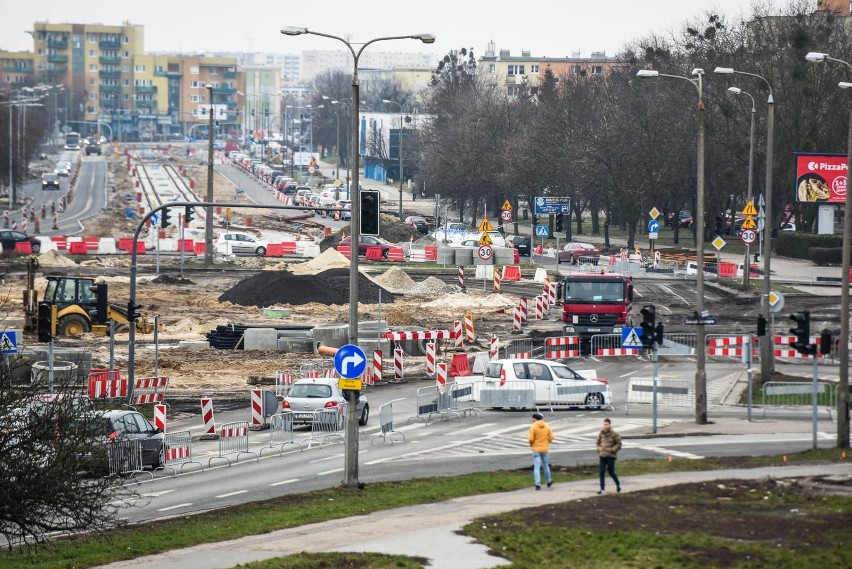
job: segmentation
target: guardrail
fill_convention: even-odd
[[[658,406],[685,407],[694,407],[695,394],[692,382],[685,380],[658,379],[656,389]],[[629,380],[626,389],[625,413],[629,413],[629,405],[634,404],[653,404],[654,383],[652,378],[634,378]]]
[[[310,436],[307,440],[310,447],[311,441],[316,440],[322,443],[328,442],[331,437],[337,437],[344,441],[345,437],[345,428],[348,405],[344,403],[333,408],[327,408],[316,410],[312,419]]]
[[[239,461],[239,457],[244,454],[253,454],[258,461],[260,457],[255,453],[249,450],[248,435],[248,422],[242,421],[238,422],[226,423],[220,427],[218,432],[219,438],[219,450],[218,455],[208,459],[208,468],[213,460],[221,459],[227,461],[230,468],[232,462],[226,455],[237,454],[235,461]]]
[[[381,406],[379,412],[379,418],[381,433],[373,436],[371,439],[371,447],[375,439],[381,438],[385,442],[389,440],[392,444],[395,442],[393,438],[394,435],[401,435],[404,442],[405,440],[405,434],[394,430],[393,419],[393,412],[392,403],[386,403]]]
[[[303,451],[302,444],[294,441],[294,421],[292,411],[288,410],[271,416],[269,424],[269,439],[266,447],[260,450],[259,456],[263,456],[263,451],[272,448],[278,448],[280,457],[283,453],[284,446],[292,444],[298,446],[299,450]]]
[[[752,404],[762,406],[765,417],[766,407],[787,408],[812,408],[814,387],[813,382],[767,382],[763,386],[757,399]],[[836,407],[837,391],[835,384],[827,382],[817,382],[816,388],[817,398],[817,408],[824,407],[830,419],[833,411]]]
[[[142,450],[141,441],[136,439],[124,440],[112,441],[107,445],[108,461],[109,476],[132,475],[145,472],[142,461]],[[153,477],[153,473],[148,472]]]

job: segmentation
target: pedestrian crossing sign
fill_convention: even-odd
[[[641,328],[626,328],[622,330],[622,348],[642,348],[643,344],[641,338],[643,331]]]
[[[17,352],[17,333],[12,331],[7,331],[0,334],[0,354],[13,354]]]

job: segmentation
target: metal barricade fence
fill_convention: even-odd
[[[260,450],[259,456],[262,456],[264,450],[278,448],[279,452],[279,457],[283,452],[283,447],[289,444],[298,446],[299,450],[302,451],[302,444],[294,441],[294,421],[292,411],[288,410],[271,416],[269,423],[269,440],[266,447]]]
[[[311,432],[308,442],[310,447],[311,441],[316,440],[322,443],[326,443],[330,437],[338,437],[342,440],[345,439],[345,428],[348,405],[344,403],[333,408],[325,408],[314,411],[311,427]]]
[[[811,408],[813,403],[813,382],[767,382],[763,386],[758,399],[752,404],[763,406],[764,416],[767,407],[802,408]],[[817,382],[817,407],[825,407],[830,418],[836,406],[837,396],[837,389],[833,383],[823,382]]]
[[[239,457],[243,454],[253,454],[258,461],[260,457],[255,453],[249,450],[248,435],[248,422],[244,421],[223,424],[218,431],[219,439],[219,450],[218,455],[208,459],[208,468],[213,460],[221,459],[227,461],[230,468],[231,461],[226,455],[237,454],[235,461],[239,461]]]
[[[192,459],[191,440],[191,435],[190,431],[180,431],[164,434],[164,464],[162,468],[169,468],[177,474],[177,466],[180,466],[181,473],[185,465],[194,463],[200,465],[203,471],[203,465],[199,462]]]
[[[657,406],[684,407],[693,407],[695,398],[694,387],[691,381],[683,380],[657,379]],[[653,404],[654,383],[652,378],[634,378],[629,380],[626,389],[626,395],[625,412],[629,412],[629,404]]]
[[[473,387],[469,384],[460,384],[456,382],[449,386],[451,400],[450,405],[450,410],[466,415],[469,413],[474,414],[481,414],[481,411],[476,404],[476,402],[473,398]]]
[[[642,350],[631,348],[622,348],[622,336],[619,334],[601,334],[599,335],[592,335],[590,344],[592,356],[615,356],[638,355]]]
[[[478,394],[480,406],[491,408],[535,408],[535,387],[532,381],[513,380],[507,382],[502,386],[497,382],[480,381],[474,390]]]
[[[395,431],[393,423],[393,412],[392,403],[386,403],[381,406],[379,412],[379,418],[381,433],[373,436],[371,439],[371,447],[376,438],[380,438],[384,441],[390,440],[392,444],[395,442],[393,438],[394,435],[401,435],[404,442],[405,441],[405,437],[404,433]]]
[[[454,415],[460,419],[461,415],[452,408],[453,403],[455,400],[452,395],[452,390],[448,387],[430,386],[417,389],[416,404],[416,415],[409,418],[408,421],[417,420],[422,420],[428,425],[432,415],[438,414],[448,420],[450,415]]]
[[[693,333],[666,333],[664,336],[664,342],[662,346],[658,347],[658,355],[672,356],[675,355],[694,355],[697,347],[697,334]]]
[[[123,440],[111,441],[107,446],[109,476],[115,476],[126,474],[130,475],[143,472],[141,440],[131,439],[129,440]]]
[[[508,341],[505,347],[499,352],[502,352],[504,358],[517,358],[528,359],[534,357],[534,341],[531,339],[518,339]]]
[[[610,404],[606,403],[606,395],[609,391],[609,386],[602,382],[596,382],[599,384],[581,385],[553,385],[548,388],[548,406],[553,413],[553,406],[565,407],[566,406],[588,409],[603,409],[612,410],[611,402],[612,398],[610,393]]]

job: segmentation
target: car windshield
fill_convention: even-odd
[[[568,367],[563,365],[553,365],[551,369],[553,373],[557,378],[564,379],[583,379],[581,376]]]
[[[288,398],[329,398],[332,394],[332,390],[329,385],[317,384],[295,384],[290,390],[288,394]]]
[[[623,302],[624,298],[624,287],[622,282],[590,281],[584,282],[566,281],[563,298],[567,301],[582,302]]]
[[[59,177],[55,174],[44,174],[43,177],[43,179],[50,181],[57,180],[58,178]]]

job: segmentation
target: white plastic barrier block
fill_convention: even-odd
[[[544,283],[547,278],[547,273],[546,269],[542,268],[537,268],[534,277],[534,282],[539,283]]]
[[[175,252],[178,250],[177,239],[160,239],[159,244],[159,250],[165,252]]]
[[[320,252],[320,245],[312,243],[310,244],[306,244],[303,248],[302,255],[311,258],[315,258],[319,256]],[[297,245],[297,251],[298,249],[298,243]]]
[[[117,252],[117,245],[115,239],[110,237],[102,238],[99,239],[97,252],[100,254],[112,254]]]
[[[38,236],[41,246],[40,253],[44,253],[48,251],[58,251],[58,249],[55,242],[48,237],[44,236]],[[0,244],[0,251],[2,251],[2,244]]]

